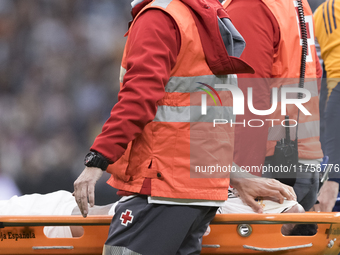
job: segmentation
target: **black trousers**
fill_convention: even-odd
[[[177,254],[181,255],[200,254],[202,238],[210,222],[214,217],[218,207],[193,206],[179,205],[149,204],[147,200],[147,196],[136,196],[132,198],[118,203],[115,210],[115,214],[112,220],[109,231],[109,235],[103,250],[103,255],[136,255],[140,254],[147,255],[173,255]]]

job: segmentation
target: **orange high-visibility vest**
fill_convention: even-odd
[[[213,118],[233,119],[232,112],[232,97],[229,91],[219,92],[223,105],[216,106],[208,96],[207,105],[207,115],[201,115],[201,100],[203,83],[212,86],[216,84],[237,84],[235,75],[225,75],[217,76],[213,74],[207,65],[199,34],[190,10],[180,0],[155,0],[146,6],[138,15],[151,8],[158,8],[169,14],[176,21],[181,37],[181,46],[175,67],[171,71],[169,80],[165,87],[165,95],[163,99],[157,102],[157,111],[155,119],[150,123],[146,125],[141,135],[131,142],[123,156],[106,170],[113,175],[107,183],[118,189],[136,193],[140,192],[143,182],[147,178],[151,178],[151,196],[187,199],[226,200],[228,196],[229,176],[223,167],[231,166],[233,161],[234,129],[228,125],[223,125],[213,128]],[[125,58],[131,47],[128,37],[122,62],[121,77],[125,74],[127,66]],[[221,172],[215,176],[212,170]],[[206,172],[210,166],[210,173]],[[129,28],[133,29],[134,23]]]
[[[262,0],[273,14],[279,24],[280,30],[280,40],[278,50],[274,55],[274,59],[271,77],[272,78],[271,88],[276,87],[279,89],[278,106],[275,112],[267,119],[275,119],[271,124],[269,130],[267,146],[267,156],[273,155],[275,147],[277,141],[285,137],[285,129],[281,124],[285,117],[281,115],[280,89],[283,87],[298,87],[299,80],[302,48],[302,41],[300,37],[300,26],[298,20],[297,5],[297,1],[291,0]],[[313,16],[307,0],[303,0],[305,19],[307,29],[308,45],[306,64],[305,82],[304,87],[310,91],[312,97],[308,102],[302,105],[313,115],[307,116],[300,112],[298,128],[298,150],[300,159],[313,159],[322,158],[323,156],[319,139],[319,104],[318,91],[316,77],[316,61],[315,56],[314,29]],[[287,105],[287,114],[290,119],[297,120],[298,108],[294,105]],[[296,133],[296,128],[290,128],[291,139],[295,141]],[[225,9],[230,4],[232,0],[227,0],[224,4]],[[291,120],[290,125],[296,124]]]

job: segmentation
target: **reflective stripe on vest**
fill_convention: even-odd
[[[201,106],[196,106],[178,107],[162,105],[158,107],[156,116],[153,122],[208,122],[213,123],[215,119],[223,119],[235,122],[236,117],[233,114],[233,107],[209,106],[207,108],[207,114],[202,116],[201,111]]]
[[[236,117],[233,113],[233,108],[229,106],[208,106],[206,115],[201,115],[201,106],[179,106],[159,105],[157,111],[154,121],[159,122],[212,122],[216,119],[223,119],[235,122]],[[169,93],[177,92],[180,93],[184,93],[201,92],[200,88],[205,87],[200,83],[211,84],[212,88],[216,84],[228,84],[237,86],[237,75],[224,75],[222,76],[208,75],[203,76],[185,77],[171,77],[164,90]],[[125,68],[121,67],[120,77],[121,83],[126,72]],[[221,91],[224,89],[217,88],[213,88],[217,91]]]
[[[159,105],[157,111],[154,121],[159,122],[212,122],[216,119],[223,119],[235,121],[236,117],[234,116],[232,107],[228,106],[207,106],[207,111],[206,115],[202,115],[201,110],[201,106],[192,105],[192,102],[189,102],[189,106],[181,106]],[[214,84],[229,84],[237,86],[236,75],[217,76],[213,75],[203,75],[205,76],[183,77],[171,77],[164,90],[169,93],[188,93],[201,92],[201,88],[205,86],[202,83],[215,87]],[[215,91],[222,91],[222,89],[216,88]]]
[[[123,83],[123,80],[126,73],[126,69],[125,68],[121,66],[120,70],[120,74],[119,79],[120,83]]]
[[[320,131],[320,122],[318,121],[310,121],[312,122],[300,123],[298,125],[298,138],[300,139],[304,139],[314,137],[319,137]],[[285,138],[285,127],[281,125],[276,125],[274,126],[269,128],[268,140],[271,141],[277,141],[283,138]],[[290,127],[290,138],[291,140],[295,140],[296,136],[296,127]],[[295,123],[290,123],[291,126],[295,125]]]
[[[153,6],[158,6],[164,8],[164,9],[168,7],[168,5],[173,1],[171,0],[156,0],[150,5]]]
[[[305,116],[300,110],[300,114],[298,122],[298,139],[304,139],[312,137],[319,137],[320,133],[319,126],[319,119],[318,115],[316,120],[315,116]],[[269,127],[268,137],[268,141],[275,141],[280,140],[285,137],[285,129],[282,125],[283,118],[278,109],[271,115],[271,119],[278,119],[281,121],[276,121],[274,126]],[[314,102],[316,97],[318,99],[318,93],[317,84],[316,80],[309,80],[304,84],[304,88],[311,92],[311,97],[310,101]],[[297,123],[296,122],[291,121],[290,126],[290,131],[291,139],[295,141],[296,135],[296,128],[292,127]],[[298,87],[298,84],[289,84],[280,86],[278,96],[278,101],[281,101],[281,89],[287,87]],[[287,114],[291,120],[292,119],[297,120],[297,109],[294,113],[287,111]],[[297,93],[288,93],[286,98],[297,98]],[[315,115],[314,109],[309,109],[306,107],[308,111]],[[314,106],[314,104],[307,102],[306,105],[310,106]]]

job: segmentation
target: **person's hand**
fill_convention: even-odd
[[[259,213],[263,213],[263,207],[254,200],[259,197],[266,199],[272,200],[276,202],[283,203],[284,199],[291,200],[296,200],[296,195],[293,188],[278,181],[274,179],[256,177],[246,178],[239,177],[235,178],[231,178],[231,184],[237,191],[242,201],[252,208],[255,212]]]
[[[326,181],[321,188],[320,191],[318,198],[319,204],[315,204],[312,210],[316,211],[325,212],[332,212],[334,205],[335,205],[339,190],[339,185],[337,182],[331,181]]]
[[[74,183],[74,190],[73,194],[75,197],[75,199],[83,217],[85,218],[87,216],[88,212],[88,201],[90,205],[93,208],[95,200],[94,197],[95,185],[99,178],[102,176],[103,172],[100,168],[90,167],[86,167]]]

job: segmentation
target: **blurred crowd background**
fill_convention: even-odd
[[[125,40],[123,36],[127,29],[130,16],[130,0],[0,0],[0,199],[6,199],[15,194],[44,193],[51,192],[61,189],[73,191],[73,183],[83,169],[83,159],[97,134],[108,117],[111,109],[117,100],[119,69]],[[114,190],[105,183],[109,174],[105,174],[96,186],[96,204],[108,203],[117,198]],[[324,0],[309,0],[313,10]]]
[[[130,16],[130,0],[0,0],[0,177],[0,199],[4,199],[14,185],[19,188],[13,192],[24,194],[37,192],[46,193],[62,189],[73,191],[73,182],[84,168],[83,160],[96,135],[100,132],[103,124],[109,116],[112,106],[116,103],[119,86],[119,68],[125,41],[124,35],[127,29]],[[105,183],[109,175],[104,175],[97,187],[96,196],[97,204],[111,202],[116,192]]]

